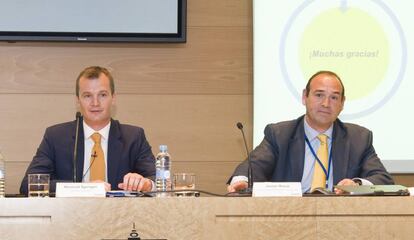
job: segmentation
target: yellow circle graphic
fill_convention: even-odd
[[[333,8],[322,13],[316,17],[306,26],[300,42],[299,51],[300,66],[306,79],[318,70],[331,70],[337,73],[342,79],[346,89],[346,96],[348,100],[354,100],[366,97],[375,90],[378,85],[384,80],[388,67],[390,56],[389,52],[390,50],[388,39],[383,29],[378,21],[366,12],[356,8],[346,8],[348,9]]]

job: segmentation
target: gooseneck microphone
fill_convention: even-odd
[[[239,128],[242,134],[245,147],[247,157],[248,165],[248,188],[243,191],[246,193],[252,193],[253,185],[253,177],[251,163],[250,154],[247,146],[247,142],[245,136],[245,134],[243,128],[243,124],[240,122],[236,123],[238,130]]]
[[[78,147],[79,131],[79,126],[81,114],[80,112],[76,112],[76,124],[75,141],[73,155],[73,182],[77,182],[77,151]]]

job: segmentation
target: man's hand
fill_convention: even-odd
[[[118,186],[121,189],[128,191],[151,191],[152,187],[152,181],[136,173],[129,173],[125,175],[123,179],[123,183],[119,183]]]
[[[234,192],[242,190],[247,188],[248,187],[248,183],[244,181],[239,181],[235,182],[231,184],[227,187],[227,191],[231,193]]]
[[[105,189],[106,192],[111,191],[111,184],[108,183],[101,180],[94,180],[96,181],[92,181],[92,183],[102,183],[103,181]]]
[[[356,183],[351,179],[344,179],[340,181],[337,185],[350,186],[355,186],[360,185]],[[336,194],[343,194],[343,190],[335,188],[334,190]]]

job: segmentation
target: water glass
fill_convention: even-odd
[[[49,197],[50,174],[28,174],[28,196],[31,197]]]

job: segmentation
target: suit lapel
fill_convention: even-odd
[[[108,181],[112,186],[112,188],[116,188],[118,187],[113,184],[117,184],[117,178],[119,173],[118,171],[119,167],[120,159],[122,155],[122,147],[120,127],[118,122],[113,120],[111,120],[111,124],[110,129],[108,140],[108,152],[107,163]]]
[[[334,185],[338,183],[338,182],[346,177],[347,168],[349,160],[349,152],[350,144],[346,135],[347,134],[342,123],[338,120],[334,123],[333,137],[332,154],[333,169],[333,173],[334,177],[333,182]]]
[[[287,155],[289,158],[290,167],[291,171],[288,177],[292,181],[300,182],[302,178],[303,174],[304,164],[304,157],[305,149],[304,134],[303,117],[298,119],[297,124],[289,142],[288,151]]]

